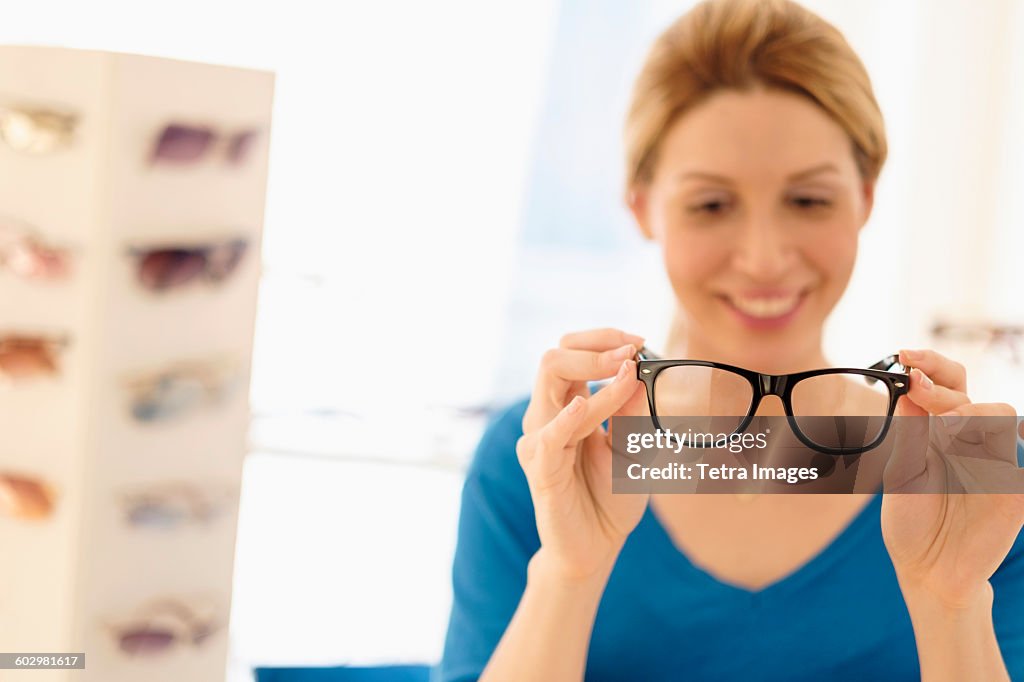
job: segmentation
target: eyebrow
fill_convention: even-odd
[[[815,175],[826,172],[839,172],[837,167],[832,162],[828,162],[794,173],[787,177],[787,181],[797,181]],[[688,179],[703,179],[730,185],[733,181],[728,177],[700,171],[689,171],[676,176],[675,180],[678,182]]]

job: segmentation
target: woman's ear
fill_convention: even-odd
[[[862,184],[862,213],[861,228],[866,224],[872,212],[874,200],[875,181],[864,181]]]
[[[645,239],[650,240],[654,239],[650,224],[648,205],[648,197],[649,189],[647,185],[643,184],[637,184],[630,187],[627,193],[626,202],[629,209],[632,214],[639,229]]]

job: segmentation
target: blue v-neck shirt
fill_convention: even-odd
[[[880,530],[881,495],[877,495],[825,549],[797,571],[759,591],[749,591],[719,581],[693,564],[678,550],[649,507],[626,542],[607,585],[595,619],[586,672],[586,680],[780,681],[864,680],[907,681],[921,679],[911,623]],[[540,547],[529,490],[515,452],[526,401],[505,410],[487,427],[465,481],[453,573],[454,599],[443,656],[434,678],[446,682],[477,680],[515,612],[525,586],[528,561]],[[997,637],[1012,680],[1024,682],[1024,532],[992,579],[995,594],[994,617]]]

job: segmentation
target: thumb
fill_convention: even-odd
[[[927,416],[928,412],[912,401],[905,395],[899,398],[894,413],[896,417],[921,416]]]

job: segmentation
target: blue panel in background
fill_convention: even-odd
[[[358,667],[296,668],[259,668],[255,670],[256,682],[429,682],[430,674],[430,667],[425,665],[404,665],[400,666]]]
[[[619,0],[564,0],[561,4],[530,164],[523,217],[522,245],[528,247],[569,246],[583,250],[607,250],[635,237],[628,214],[623,207],[622,179],[623,175],[622,130],[628,98],[638,64],[631,57],[642,54],[652,31],[649,2],[632,3]]]

